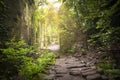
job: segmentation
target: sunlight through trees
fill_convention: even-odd
[[[46,73],[46,70],[50,65],[55,63],[56,56],[58,58],[60,58],[58,53],[68,55],[75,57],[79,57],[81,62],[85,64],[85,67],[89,66],[90,68],[89,62],[91,65],[92,58],[94,61],[92,65],[100,70],[101,77],[105,73],[111,80],[115,79],[120,80],[120,54],[120,7],[120,0],[0,0],[0,80],[44,80],[41,73]],[[88,62],[81,60],[85,58],[85,59],[89,58]],[[100,62],[95,60],[101,60]]]
[[[40,32],[38,36],[39,36],[39,44],[41,48],[47,48],[48,46],[49,45],[53,43],[55,43],[59,44],[59,31],[60,33],[59,28],[59,18],[58,11],[61,4],[56,0],[47,0],[46,3],[43,4],[37,7],[39,8],[37,9],[34,17],[36,21],[35,20],[36,26],[40,27],[39,28],[39,32]]]

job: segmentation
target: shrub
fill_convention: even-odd
[[[102,61],[101,59],[101,63],[100,61],[97,65],[98,70],[105,73],[106,74],[107,74],[110,80],[116,80],[117,77],[117,80],[120,79],[120,75],[119,77],[120,73],[120,69],[116,69],[115,61],[112,59],[108,57],[105,57]]]
[[[34,48],[28,45],[22,40],[21,40],[17,42],[16,43],[13,39],[11,42],[6,43],[6,46],[8,46],[4,49],[0,49],[2,53],[1,56],[2,56],[1,59],[0,64],[1,62],[0,67],[1,65],[0,74],[0,79],[10,80],[14,80],[15,78],[20,77],[21,80],[32,80],[36,74],[40,73],[45,70],[45,68],[49,65],[54,63],[56,55],[53,53],[48,51],[38,52],[32,49]],[[33,56],[35,55],[37,56],[36,58]],[[31,54],[35,54],[33,55]]]

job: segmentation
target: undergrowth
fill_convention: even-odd
[[[35,78],[34,77],[39,74],[43,72],[44,70],[45,72],[46,67],[47,67],[52,64],[54,64],[56,55],[52,52],[44,50],[45,51],[39,52],[33,49],[34,48],[28,45],[22,40],[21,40],[17,42],[16,43],[13,39],[11,42],[6,43],[6,48],[2,49],[0,49],[1,54],[0,55],[0,80],[19,80],[17,79],[22,80],[35,80]],[[41,76],[40,74],[39,76]]]
[[[99,71],[103,73],[107,76],[108,76],[109,80],[119,80],[120,78],[120,68],[118,68],[115,62],[115,60],[107,56],[105,57],[104,55],[104,57],[97,65],[98,72]]]

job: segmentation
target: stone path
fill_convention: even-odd
[[[75,57],[69,56],[67,57],[61,57],[57,59],[56,58],[56,62],[55,65],[50,68],[49,73],[49,74],[44,76],[45,78],[45,80],[108,80],[108,79],[99,73],[98,72],[96,69],[95,64],[94,66],[95,60],[93,60],[86,62],[79,59]]]

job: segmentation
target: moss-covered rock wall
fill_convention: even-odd
[[[33,34],[34,26],[31,26],[34,24],[32,23],[33,21],[32,19],[35,8],[35,4],[34,0],[1,0],[0,3],[0,46],[3,46],[5,42],[11,40],[13,38],[15,38],[15,40],[18,40],[22,38],[23,39],[29,44],[33,44],[32,41],[33,43],[33,38],[31,37],[35,34]]]

